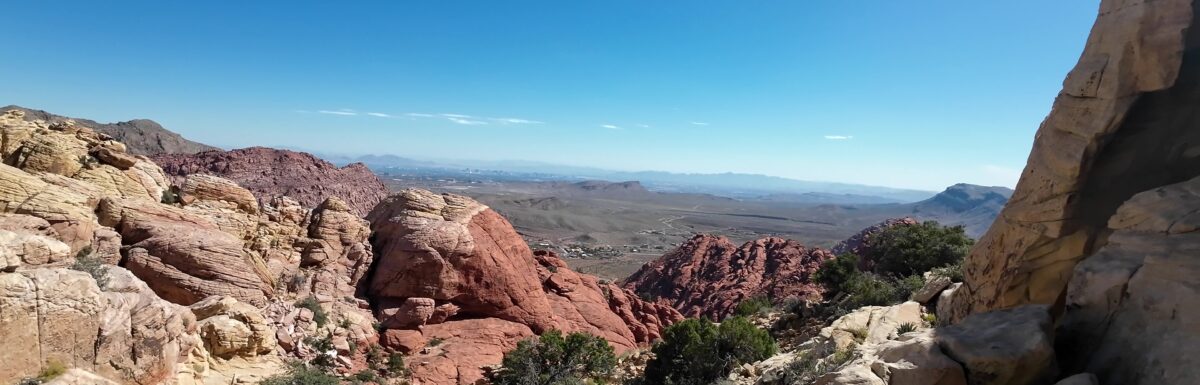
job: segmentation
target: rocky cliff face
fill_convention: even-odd
[[[730,315],[740,302],[756,297],[766,297],[778,302],[790,299],[819,299],[822,289],[811,281],[811,276],[825,259],[832,258],[833,254],[826,250],[806,247],[793,240],[772,237],[756,240],[737,247],[726,238],[712,235],[697,235],[677,248],[645,266],[627,279],[624,285],[627,289],[671,306],[690,317],[703,316],[718,320]]]
[[[647,303],[615,285],[571,271],[564,262],[551,253],[534,254],[506,220],[490,208],[466,197],[408,188],[386,199],[369,214],[378,261],[366,290],[385,329],[385,343],[402,351],[420,352],[411,358],[414,381],[430,384],[470,384],[482,377],[480,365],[499,362],[503,352],[522,338],[553,329],[586,332],[605,338],[620,352],[655,340],[663,327],[682,318],[679,313],[668,307]],[[428,342],[435,339],[444,341],[434,346]]]
[[[90,120],[65,117],[38,110],[15,106],[0,107],[0,111],[19,110],[25,112],[25,120],[39,120],[51,123],[60,123],[70,120],[81,126],[87,127],[97,132],[105,134],[126,145],[130,154],[141,155],[172,154],[180,153],[187,154],[220,149],[215,147],[191,141],[174,132],[168,130],[152,120],[140,119],[114,123],[100,123]]]
[[[252,192],[263,203],[279,196],[287,196],[298,201],[306,208],[312,208],[331,197],[338,198],[347,204],[351,211],[362,217],[389,193],[384,185],[364,164],[356,163],[340,168],[307,153],[258,147],[227,151],[208,151],[195,154],[167,154],[157,155],[153,158],[176,184],[180,184],[186,176],[196,174],[210,174],[231,180]]]
[[[1191,318],[1189,304],[1199,303],[1195,253],[1191,251],[1191,214],[1199,209],[1192,180],[1200,174],[1200,115],[1193,106],[1200,105],[1200,30],[1195,23],[1200,4],[1189,0],[1140,1],[1104,0],[1081,59],[1068,76],[1051,112],[1039,130],[1024,173],[1009,203],[968,257],[965,266],[966,282],[952,298],[955,317],[1033,303],[1053,305],[1064,344],[1080,348],[1065,369],[1095,371],[1102,383],[1200,383],[1200,370],[1171,358],[1191,356],[1199,345],[1195,328],[1176,323]]]

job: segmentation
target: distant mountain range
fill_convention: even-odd
[[[937,192],[857,184],[800,180],[757,174],[733,173],[677,173],[661,171],[618,171],[531,161],[419,160],[393,155],[373,155],[351,156],[323,154],[319,151],[292,148],[292,150],[306,151],[339,166],[360,162],[365,164],[378,173],[403,173],[422,170],[442,174],[486,178],[493,177],[511,180],[570,181],[602,180],[607,181],[638,181],[649,190],[661,192],[701,193],[740,199],[787,203],[812,204],[874,204],[918,202],[933,197]],[[138,119],[115,123],[101,123],[86,119],[65,117],[40,110],[11,105],[3,108],[25,110],[27,119],[40,119],[53,122],[71,119],[78,123],[114,137],[127,145],[131,153],[142,155],[173,154],[179,153],[188,154],[221,149],[216,147],[192,141],[166,129],[152,120]]]
[[[531,161],[417,160],[391,155],[344,156],[331,155],[317,155],[336,164],[363,163],[380,172],[399,173],[406,171],[437,169],[451,174],[455,171],[467,171],[476,177],[491,174],[522,174],[529,179],[573,181],[595,180],[616,181],[638,181],[650,190],[664,192],[702,193],[744,199],[764,199],[782,202],[856,204],[917,202],[934,196],[937,192],[856,184],[832,182],[808,181],[756,174],[734,173],[677,173],[661,171],[618,171]]]

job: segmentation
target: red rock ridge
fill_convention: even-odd
[[[732,314],[738,304],[749,298],[765,296],[778,303],[790,298],[817,298],[823,289],[811,281],[811,277],[825,260],[834,255],[825,249],[806,247],[795,241],[776,237],[762,238],[737,247],[725,237],[710,235],[697,235],[677,248],[645,266],[626,280],[624,287],[642,296],[656,298],[659,303],[668,304],[690,318],[703,316],[718,320]]]
[[[314,208],[329,197],[336,197],[347,203],[353,213],[362,217],[387,195],[388,191],[381,181],[363,164],[357,163],[338,168],[326,161],[307,153],[261,147],[252,147],[228,151],[207,151],[194,154],[160,154],[152,157],[172,180],[172,184],[179,185],[188,174],[209,174],[232,180],[253,193],[260,202],[268,202],[277,196],[287,196],[297,200],[306,208]]]

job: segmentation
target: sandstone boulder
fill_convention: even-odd
[[[61,375],[43,384],[44,385],[119,385],[118,383],[84,370],[76,368],[71,368]]]
[[[535,335],[527,326],[518,323],[492,318],[454,321],[427,326],[421,330],[421,335],[428,341],[435,340],[442,341],[436,346],[426,346],[427,351],[405,358],[411,370],[412,383],[468,385],[475,384],[483,378],[482,366],[499,363],[503,357],[503,353],[516,347],[516,342]]]
[[[194,315],[188,308],[168,302],[157,297],[147,285],[126,269],[110,266],[106,268],[108,280],[101,289],[106,305],[100,313],[100,327],[97,341],[95,372],[107,377],[139,384],[157,384],[173,377],[178,366],[187,361],[189,356],[199,345]]]
[[[884,342],[877,347],[875,362],[871,364],[872,371],[889,385],[967,385],[962,365],[945,355],[929,329],[918,333],[907,334],[896,340]]]
[[[41,235],[22,234],[5,230],[0,230],[0,271],[14,271],[21,266],[39,266],[55,264],[60,264],[70,257],[70,247],[60,241]]]
[[[216,357],[225,358],[236,356],[250,357],[273,352],[276,344],[275,333],[257,308],[227,296],[212,296],[191,305],[191,309],[198,321],[198,328],[209,353]]]
[[[916,302],[909,301],[898,305],[884,307],[878,306],[870,306],[857,309],[848,314],[837,319],[828,327],[821,330],[819,335],[829,341],[833,341],[835,345],[830,351],[845,349],[850,343],[865,344],[879,344],[887,341],[894,336],[901,325],[905,324],[922,325],[921,306]]]
[[[1028,305],[1008,310],[996,311],[973,315],[957,324],[937,329],[936,336],[939,345],[946,355],[965,366],[968,383],[974,385],[1032,385],[1052,383],[1058,372],[1053,344],[1053,324],[1046,306]]]

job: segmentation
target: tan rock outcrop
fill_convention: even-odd
[[[60,264],[70,257],[70,247],[60,241],[41,235],[21,234],[5,230],[0,230],[0,271],[13,271],[22,266],[41,266],[55,264]]]
[[[107,283],[101,288],[106,305],[100,313],[100,326],[96,349],[95,371],[105,377],[142,385],[163,383],[174,376],[177,369],[199,345],[194,314],[186,307],[170,303],[157,297],[149,287],[128,270],[114,266],[107,268]]]
[[[64,269],[34,269],[0,274],[0,345],[0,363],[0,382],[11,383],[21,378],[36,376],[45,365],[55,363],[69,367],[92,368],[96,358],[95,349],[101,314],[105,306],[105,300],[92,277],[86,273]]]
[[[835,343],[834,348],[828,350],[833,351],[846,348],[850,343],[863,344],[879,344],[887,341],[894,336],[901,325],[906,324],[920,325],[922,321],[921,314],[921,306],[916,302],[909,301],[898,305],[890,306],[870,306],[857,309],[848,314],[837,319],[829,326],[820,331],[819,336]]]
[[[872,372],[890,385],[966,385],[967,381],[962,366],[942,352],[936,340],[930,331],[902,335],[898,340],[884,342],[877,347],[876,360],[871,365]]]
[[[985,236],[981,238],[965,261],[966,283],[956,297],[954,317],[1029,304],[1053,304],[1062,297],[1075,265],[1105,244],[1106,223],[1121,203],[1140,192],[1200,175],[1195,156],[1200,139],[1190,107],[1200,102],[1195,92],[1200,69],[1193,54],[1184,54],[1200,43],[1195,26],[1196,5],[1190,0],[1146,1],[1104,0],[1081,58],[1065,80],[1051,112],[1038,131],[1027,165],[1009,202]]]
[[[108,379],[84,370],[76,368],[71,368],[61,375],[43,384],[44,385],[118,385],[118,383]]]

